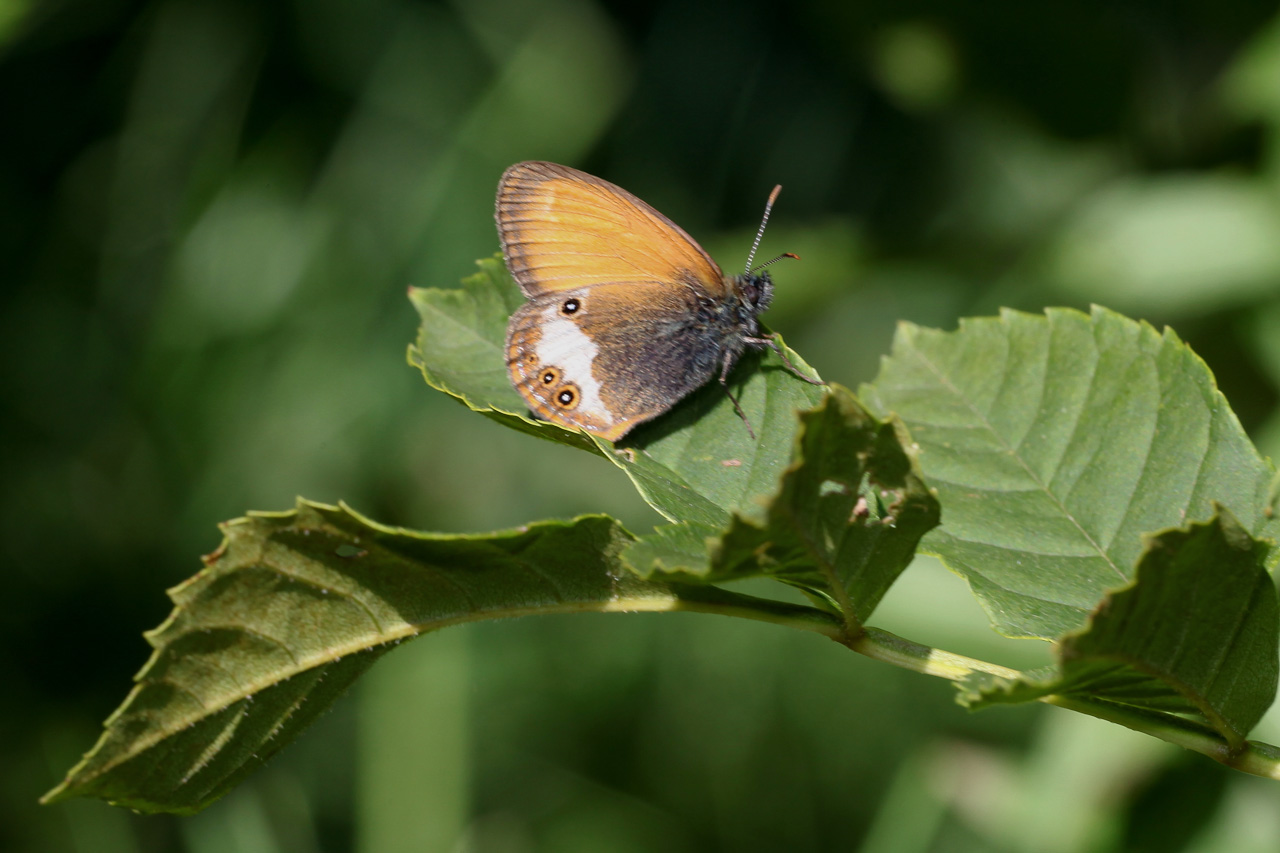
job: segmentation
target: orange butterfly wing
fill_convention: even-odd
[[[529,161],[510,166],[500,181],[496,205],[496,219],[506,264],[522,291],[529,297],[596,284],[634,282],[687,285],[696,281],[712,298],[725,295],[727,286],[719,267],[684,230],[642,200],[618,186],[578,170],[547,162]]]

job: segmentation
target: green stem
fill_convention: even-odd
[[[850,638],[840,618],[812,607],[793,605],[710,587],[679,587],[675,609],[740,617],[822,634],[862,655],[909,670],[958,682],[979,671],[1011,680],[1022,675],[1016,670],[916,643],[871,626]],[[1233,751],[1221,736],[1209,727],[1175,715],[1141,709],[1104,700],[1064,695],[1047,695],[1037,701],[1103,719],[1205,755],[1221,763],[1253,775],[1280,780],[1280,748],[1264,743],[1249,741],[1240,749]]]
[[[1051,694],[1038,700],[1124,726],[1207,756],[1225,765],[1250,774],[1272,779],[1280,780],[1280,748],[1264,743],[1247,740],[1239,750],[1232,750],[1223,738],[1208,727],[1175,715],[1149,711],[1102,700]]]
[[[1016,678],[1020,674],[1016,670],[949,652],[914,642],[877,628],[867,627],[858,637],[844,643],[852,650],[867,657],[917,672],[954,681],[960,681],[975,672],[983,672],[1005,678]]]
[[[665,588],[675,593],[675,601],[665,609],[681,611],[711,613],[748,619],[818,633],[838,641],[845,633],[844,623],[835,615],[810,606],[787,603],[734,592],[711,586],[671,584]]]

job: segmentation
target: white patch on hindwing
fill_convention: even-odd
[[[615,419],[600,397],[600,383],[592,376],[592,365],[598,352],[597,346],[572,319],[561,314],[562,299],[557,299],[543,309],[539,324],[540,337],[536,349],[539,368],[554,367],[561,371],[562,381],[577,385],[581,395],[577,409],[587,416],[610,423]]]

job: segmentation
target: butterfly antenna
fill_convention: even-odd
[[[779,255],[771,260],[761,264],[754,268],[747,271],[750,272],[755,272],[771,265],[783,259],[794,259],[799,260],[800,256],[794,253],[787,252]]]
[[[776,185],[768,198],[762,220],[751,248],[745,268],[748,273],[750,272],[753,260],[769,218],[772,208],[781,190],[781,185]]]

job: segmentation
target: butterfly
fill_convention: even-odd
[[[616,441],[639,424],[659,416],[716,375],[728,393],[727,376],[745,349],[770,346],[780,353],[793,373],[814,384],[824,384],[797,371],[774,339],[761,335],[756,317],[770,306],[774,285],[767,271],[754,272],[749,267],[780,186],[771,193],[744,275],[726,276],[699,244],[678,225],[630,192],[579,170],[547,162],[527,161],[509,167],[498,183],[496,221],[506,266],[528,301],[511,316],[505,341],[510,381],[536,417]],[[737,413],[755,437],[739,403],[729,394]]]

